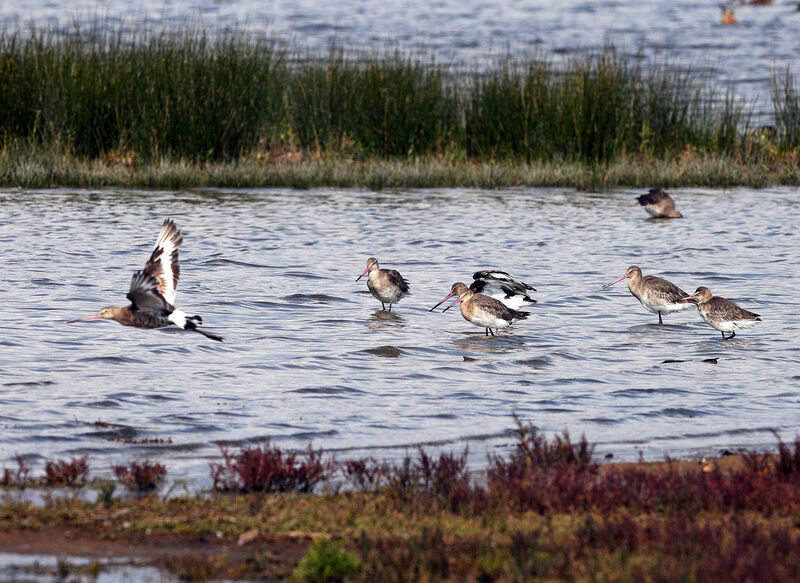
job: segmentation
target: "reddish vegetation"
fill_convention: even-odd
[[[61,486],[71,487],[81,485],[88,479],[89,472],[88,455],[85,455],[79,458],[73,457],[68,461],[63,460],[51,461],[46,462],[45,469],[45,474],[43,481],[45,485],[54,487]]]
[[[155,489],[167,474],[167,470],[164,465],[157,463],[152,463],[146,460],[140,463],[133,462],[127,465],[114,465],[113,468],[114,473],[119,481],[129,488],[138,492],[144,492]]]
[[[0,478],[0,486],[7,487],[24,487],[29,481],[30,468],[21,456],[16,454],[14,458],[18,466],[15,471],[4,467],[2,478]]]
[[[151,533],[190,534],[205,544],[226,536],[232,548],[252,546],[253,554],[241,554],[235,561],[193,558],[191,546],[171,567],[185,579],[231,578],[234,572],[247,572],[250,579],[286,579],[306,544],[329,537],[345,541],[338,553],[309,552],[304,564],[309,574],[347,563],[359,565],[345,580],[357,582],[378,581],[617,581],[621,583],[684,581],[688,583],[765,581],[795,583],[800,577],[800,436],[791,445],[778,440],[777,454],[749,454],[702,463],[668,461],[657,464],[624,464],[601,466],[592,461],[593,448],[583,437],[574,443],[567,432],[548,439],[532,425],[518,421],[517,445],[510,454],[490,456],[485,473],[474,477],[467,468],[467,453],[430,455],[423,450],[394,464],[367,458],[339,463],[310,448],[304,453],[288,453],[269,443],[233,453],[221,445],[222,462],[210,465],[215,488],[229,492],[312,492],[319,484],[344,478],[357,491],[315,496],[217,496],[162,500],[153,496],[133,502],[94,504],[64,500],[69,509],[11,503],[0,509],[0,525],[32,524],[60,526],[71,534],[77,529],[108,529],[117,536],[131,511],[140,518],[128,541],[147,541]],[[117,478],[140,492],[154,487],[167,471],[162,465],[145,462],[114,467]],[[3,472],[3,485],[45,484],[45,478],[32,480],[25,462],[17,455],[17,469]],[[308,543],[292,543],[292,560],[274,556],[263,547],[300,536]],[[85,457],[48,465],[51,473],[75,476]],[[277,573],[275,560],[284,561]]]
[[[219,445],[224,462],[210,464],[210,473],[216,490],[250,492],[284,492],[288,491],[309,492],[318,484],[331,478],[336,468],[335,461],[322,462],[322,451],[315,451],[309,446],[304,460],[298,459],[297,453],[285,453],[278,447],[267,442],[262,447],[242,448],[238,454],[230,453],[226,447]]]

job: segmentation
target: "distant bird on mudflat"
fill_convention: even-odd
[[[736,331],[752,327],[762,320],[760,315],[743,309],[730,300],[716,296],[706,287],[698,287],[694,294],[688,296],[684,299],[697,301],[698,312],[707,324],[721,332],[723,341],[735,337]],[[725,332],[732,334],[726,338]]]
[[[665,192],[659,188],[649,190],[648,194],[637,197],[637,201],[641,204],[651,217],[656,218],[680,218],[684,216],[675,209],[675,205],[673,199]]]
[[[369,273],[367,282],[367,286],[372,295],[381,302],[383,310],[387,310],[385,304],[389,304],[388,312],[391,312],[392,304],[397,303],[409,290],[409,282],[403,278],[399,272],[395,270],[381,269],[376,258],[371,257],[367,259],[366,269],[362,273],[355,281],[359,281],[365,274]]]
[[[654,276],[643,276],[640,268],[636,266],[630,266],[622,276],[601,288],[605,289],[625,279],[629,279],[628,285],[630,293],[637,298],[645,309],[659,315],[659,324],[663,324],[662,313],[665,314],[685,310],[691,308],[693,304],[687,299],[688,294],[667,280]]]
[[[529,296],[528,291],[537,291],[534,287],[524,282],[516,280],[506,272],[497,270],[482,270],[473,274],[473,281],[469,287],[474,292],[483,294],[498,300],[511,309],[516,309],[536,304],[538,302]]]
[[[126,307],[104,307],[98,314],[70,321],[70,323],[98,319],[111,319],[123,325],[150,329],[175,325],[183,329],[197,332],[213,340],[222,341],[222,337],[199,329],[203,319],[198,315],[190,316],[173,306],[175,299],[180,270],[178,259],[178,248],[183,242],[182,234],[171,219],[166,219],[163,224],[152,253],[143,270],[134,273],[127,296],[131,304]]]
[[[521,320],[526,318],[530,313],[509,308],[500,301],[484,294],[475,292],[463,283],[454,283],[449,294],[428,311],[432,311],[451,297],[457,296],[455,301],[448,306],[443,312],[460,302],[460,309],[463,317],[468,321],[476,326],[485,328],[485,335],[495,335],[494,329],[504,328],[510,326],[514,320]]]

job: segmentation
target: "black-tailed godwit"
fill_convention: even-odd
[[[150,329],[175,325],[183,329],[197,332],[213,340],[222,341],[221,337],[198,328],[202,323],[202,318],[198,315],[190,316],[173,306],[175,299],[180,270],[178,259],[178,249],[183,241],[182,234],[171,219],[166,219],[163,224],[152,253],[143,270],[134,273],[127,296],[131,304],[126,307],[104,307],[98,314],[69,321],[74,322],[102,319],[113,320],[123,325]]]
[[[741,308],[732,301],[722,297],[714,296],[708,288],[699,286],[693,294],[684,298],[688,300],[693,300],[697,302],[698,311],[705,322],[715,329],[721,332],[723,340],[734,338],[736,331],[752,327],[761,321],[761,316]],[[725,337],[726,331],[732,335]]]
[[[643,276],[640,268],[636,266],[630,266],[622,276],[601,288],[605,289],[625,279],[629,279],[628,286],[630,293],[637,298],[645,309],[659,315],[659,324],[663,324],[662,315],[691,308],[693,304],[688,300],[686,300],[687,294],[671,282],[655,276]]]
[[[382,305],[382,309],[386,310],[385,304],[389,305],[389,310],[391,313],[392,304],[397,303],[409,290],[409,282],[403,278],[399,272],[395,270],[381,269],[376,258],[370,257],[367,261],[366,268],[356,280],[357,283],[365,274],[369,273],[367,284],[369,290],[374,297],[380,301]]]
[[[674,200],[665,192],[659,188],[649,190],[648,194],[639,196],[638,195],[637,200],[652,218],[682,218],[683,216],[680,212],[675,209]]]
[[[510,326],[514,320],[521,320],[526,318],[530,313],[509,308],[498,300],[489,296],[475,292],[463,283],[459,282],[453,284],[450,293],[430,310],[431,311],[452,297],[456,297],[455,301],[448,306],[443,312],[460,302],[460,309],[463,317],[468,321],[476,326],[485,328],[485,335],[495,335],[493,330]]]
[[[529,296],[528,291],[537,291],[534,287],[524,282],[516,280],[506,272],[497,270],[483,270],[473,274],[473,281],[469,287],[475,292],[495,298],[511,309],[517,309],[536,304],[536,300]]]

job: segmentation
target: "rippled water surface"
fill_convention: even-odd
[[[582,432],[618,459],[715,453],[724,448],[773,446],[772,427],[789,439],[798,428],[800,391],[797,288],[800,206],[797,190],[675,191],[684,219],[658,223],[647,219],[630,191],[591,193],[560,190],[456,190],[375,192],[342,190],[210,190],[186,192],[62,191],[0,190],[0,236],[4,272],[0,284],[0,466],[11,467],[15,452],[40,468],[44,460],[88,453],[94,474],[109,474],[111,465],[146,456],[166,463],[172,476],[208,486],[208,462],[218,460],[217,440],[242,444],[270,439],[283,447],[305,447],[309,441],[344,458],[364,454],[395,458],[419,442],[456,450],[468,442],[475,465],[510,444],[513,412],[547,430]],[[132,272],[143,267],[165,216],[172,216],[184,232],[178,306],[204,316],[207,328],[226,337],[223,344],[178,329],[140,330],[105,321],[65,324],[109,304],[123,305]],[[692,311],[667,316],[663,327],[620,284],[602,292],[599,287],[622,274],[630,263],[669,279],[690,292],[701,284],[764,316],[764,323],[725,342]],[[530,319],[489,338],[453,310],[444,314],[427,312],[458,281],[485,267],[502,267],[539,288]],[[387,267],[399,269],[413,290],[389,315],[356,279],[373,253]],[[157,438],[167,443],[134,443]]]

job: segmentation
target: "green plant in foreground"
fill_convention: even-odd
[[[355,555],[343,549],[339,544],[326,541],[319,541],[310,547],[307,553],[301,560],[291,575],[294,581],[306,583],[332,583],[343,581],[345,577],[356,574],[359,569],[359,561]]]

